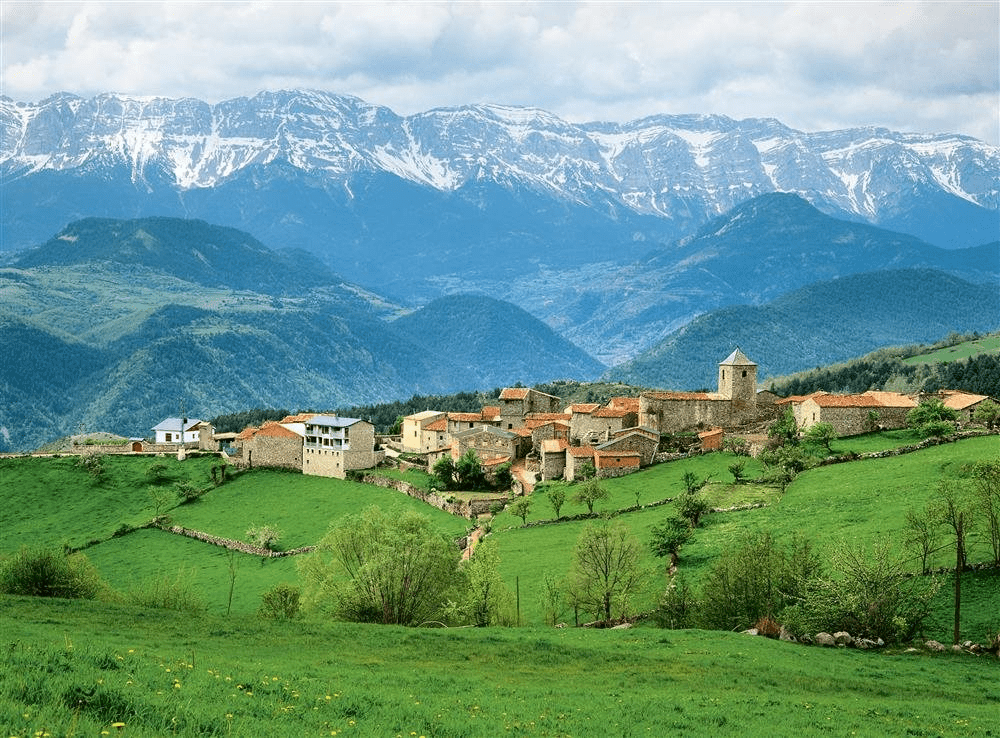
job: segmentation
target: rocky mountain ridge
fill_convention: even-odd
[[[769,192],[796,192],[824,212],[906,232],[945,247],[985,243],[1000,211],[1000,148],[961,135],[902,133],[876,128],[811,133],[796,131],[773,119],[735,120],[719,115],[659,115],[625,123],[570,123],[542,110],[498,105],[471,105],[403,116],[354,97],[310,90],[275,91],[211,104],[193,99],[144,98],[105,94],[89,99],[61,93],[35,104],[0,98],[0,168],[7,183],[49,172],[72,172],[83,178],[116,169],[142,192],[169,188],[182,202],[191,191],[218,188],[250,173],[273,169],[350,200],[365,197],[354,184],[361,175],[387,175],[441,193],[454,193],[483,182],[513,191],[527,190],[558,202],[586,206],[614,217],[651,216],[660,222],[659,237],[678,238],[747,199]],[[949,230],[920,219],[928,209],[937,217],[951,217]],[[32,245],[36,241],[4,243],[6,249]],[[21,237],[17,228],[7,238]]]

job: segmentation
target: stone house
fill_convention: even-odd
[[[788,398],[799,430],[805,431],[817,423],[829,423],[839,436],[859,435],[877,428],[905,428],[907,414],[917,403],[908,396],[893,392],[870,391],[860,394],[843,395],[818,392],[801,398]]]
[[[568,444],[565,439],[550,439],[541,441],[540,448],[540,477],[542,481],[547,481],[562,478],[565,473]]]
[[[659,435],[651,429],[636,427],[619,430],[612,434],[611,440],[597,445],[596,448],[602,452],[635,453],[639,455],[639,466],[644,467],[652,464],[659,447]]]
[[[643,393],[640,397],[639,424],[665,434],[709,426],[733,428],[750,423],[763,422],[777,417],[779,411],[773,403],[757,403],[757,365],[748,359],[738,347],[719,365],[717,392],[670,392],[652,391]]]
[[[347,418],[334,415],[313,415],[305,424],[302,470],[304,474],[345,478],[347,470],[372,468],[381,460],[382,452],[375,452],[375,438],[374,427],[370,422],[354,418]]]
[[[453,460],[458,461],[469,449],[473,450],[481,461],[505,458],[512,461],[524,455],[520,450],[525,446],[521,436],[516,433],[491,426],[479,426],[452,435],[451,453]]]
[[[963,423],[968,423],[972,422],[972,416],[979,405],[990,397],[986,396],[954,390],[940,390],[937,395],[941,400],[944,406],[956,411],[958,413],[959,421]]]
[[[506,430],[515,430],[524,426],[524,420],[530,413],[559,413],[561,399],[531,388],[506,388],[501,391],[499,411],[499,427]]]
[[[569,446],[566,450],[565,458],[564,479],[567,481],[573,481],[579,476],[581,468],[588,464],[593,465],[596,471],[595,454],[595,448],[592,446]]]
[[[480,425],[492,424],[484,421],[482,413],[449,412],[447,415],[447,431],[449,436],[464,430],[468,430]]]
[[[258,428],[254,427],[246,428],[236,436],[236,443],[240,447],[243,463],[248,467],[269,467],[293,469],[299,471],[303,470],[303,437],[290,428],[278,422],[268,421]]]
[[[561,439],[569,441],[570,432],[569,415],[558,413],[532,413],[525,420],[524,430],[530,431],[530,435],[532,443],[532,451],[540,453],[540,445],[542,441],[552,439]]]
[[[418,453],[425,453],[434,452],[449,446],[450,442],[447,413],[436,411],[426,410],[419,413],[404,417],[402,425],[402,447],[405,452]]]

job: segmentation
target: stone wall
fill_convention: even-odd
[[[469,519],[473,517],[489,513],[492,506],[497,503],[504,504],[507,499],[506,495],[498,495],[494,497],[473,499],[468,501],[457,500],[449,503],[447,494],[431,492],[417,487],[407,482],[371,474],[366,474],[361,478],[361,482],[388,489],[392,489],[419,500],[451,514]]]
[[[243,457],[251,467],[283,468],[301,471],[303,463],[302,446],[302,441],[301,437],[289,438],[273,437],[258,433],[243,445]]]
[[[600,450],[613,451],[631,451],[640,453],[640,465],[644,467],[652,464],[659,445],[659,439],[639,432],[622,435],[600,446]]]
[[[774,406],[736,403],[722,398],[658,399],[642,395],[641,400],[640,425],[656,430],[661,433],[674,433],[695,428],[718,426],[730,429],[752,423],[762,422],[780,417]]]

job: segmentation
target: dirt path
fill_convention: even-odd
[[[513,462],[511,466],[511,473],[522,485],[525,495],[532,493],[535,483],[535,476],[533,472],[528,472],[525,465],[525,460],[522,458]]]

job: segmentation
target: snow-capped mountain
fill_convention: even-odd
[[[797,193],[827,214],[898,230],[950,249],[995,240],[1000,228],[1000,148],[965,136],[899,133],[877,128],[805,134],[769,119],[738,120],[708,115],[662,115],[625,123],[570,123],[539,109],[484,104],[434,110],[405,117],[357,98],[314,91],[280,91],[211,104],[193,99],[144,98],[105,94],[89,99],[61,93],[36,104],[0,98],[0,169],[3,223],[1,251],[36,245],[74,219],[93,216],[126,218],[159,215],[194,217],[247,230],[272,247],[302,247],[323,255],[344,277],[424,300],[446,291],[439,282],[461,279],[463,270],[509,277],[529,264],[557,265],[632,260],[661,245],[691,234],[710,219],[751,198],[774,191]],[[402,280],[399,260],[408,260]]]

